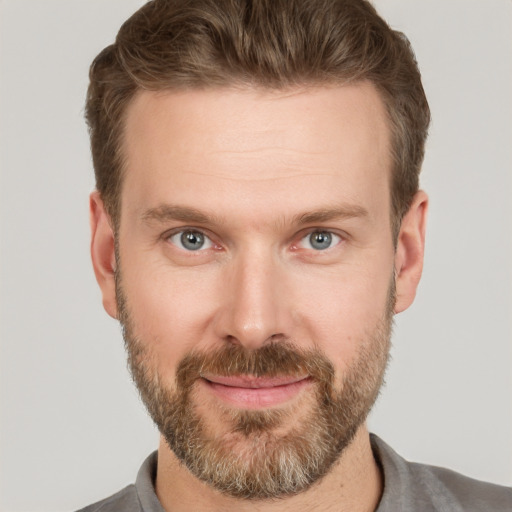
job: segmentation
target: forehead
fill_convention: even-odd
[[[285,91],[271,91],[257,88],[196,90],[155,92],[144,91],[137,94],[127,109],[123,152],[126,158],[126,164],[122,190],[122,204],[135,210],[168,202],[194,202],[201,198],[203,205],[218,208],[228,202],[234,209],[240,197],[276,208],[275,200],[283,200],[283,204],[295,197],[299,200],[337,201],[334,192],[339,192],[339,200],[371,202],[378,186],[388,197],[390,172],[390,137],[385,107],[376,89],[369,82],[337,87],[302,88]]]

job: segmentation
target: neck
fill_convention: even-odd
[[[213,512],[247,511],[272,512],[322,510],[326,512],[332,511],[373,512],[377,507],[382,491],[382,475],[372,453],[368,431],[364,424],[358,431],[353,441],[344,451],[340,459],[326,476],[307,490],[296,495],[276,500],[247,501],[224,496],[195,477],[177,459],[164,440],[160,439],[156,485],[157,496],[166,512],[183,512],[191,510],[207,510]]]

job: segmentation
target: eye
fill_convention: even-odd
[[[299,242],[299,246],[306,249],[312,249],[316,251],[320,251],[328,249],[333,246],[338,244],[341,241],[341,237],[331,232],[327,231],[313,231],[306,236]]]
[[[171,235],[168,239],[170,242],[178,247],[187,251],[195,251],[208,249],[213,246],[212,241],[202,232],[195,230],[184,230]]]

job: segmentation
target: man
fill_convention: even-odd
[[[511,510],[512,490],[478,482],[445,470],[409,464],[368,431],[364,422],[379,392],[387,362],[393,316],[411,305],[421,275],[428,198],[417,186],[430,115],[414,56],[404,36],[392,31],[367,2],[361,0],[157,1],[146,4],[122,26],[115,44],[105,49],[93,63],[86,107],[98,190],[91,195],[92,259],[106,311],[122,323],[131,371],[145,405],[162,434],[159,450],[144,462],[135,485],[85,510],[353,510]]]

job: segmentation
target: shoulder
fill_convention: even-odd
[[[512,512],[512,488],[493,484],[476,480],[447,469],[428,465],[408,462],[396,453],[385,443],[376,436],[372,435],[371,440],[375,458],[382,467],[384,478],[384,490],[378,512],[416,511],[447,512]]]
[[[481,481],[466,476],[445,468],[413,463],[409,463],[410,470],[416,481],[426,489],[435,501],[451,506],[453,510],[461,510],[474,512],[487,511],[512,511],[512,488]]]
[[[105,499],[81,509],[76,512],[140,512],[142,511],[135,486],[133,484],[126,487],[117,493]]]
[[[156,473],[157,463],[157,452],[152,452],[143,463],[138,472],[135,484],[129,485],[117,493],[103,500],[88,506],[76,512],[150,512],[164,512],[158,500],[153,484]]]

